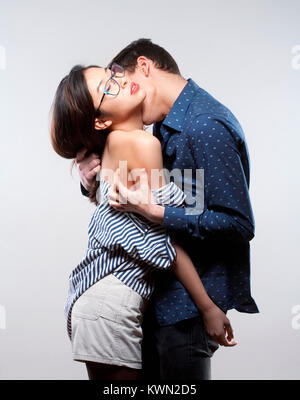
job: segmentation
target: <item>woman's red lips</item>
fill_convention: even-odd
[[[131,84],[131,94],[135,94],[139,88],[139,85],[133,82]]]

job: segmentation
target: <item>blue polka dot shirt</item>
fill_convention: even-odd
[[[255,224],[249,196],[249,177],[250,169],[248,149],[243,131],[238,121],[228,109],[189,78],[186,85],[164,120],[154,125],[153,133],[161,142],[164,163],[164,167],[170,171],[176,169],[181,171],[180,183],[171,174],[171,179],[187,193],[185,183],[190,183],[192,196],[196,193],[196,184],[202,186],[203,200],[197,213],[188,212],[187,208],[191,209],[192,205],[181,208],[165,206],[163,226],[172,232],[190,256],[211,299],[224,311],[235,309],[241,312],[254,313],[259,312],[257,306],[250,293],[250,241],[254,236]],[[171,271],[157,272],[158,284],[151,302],[157,321],[161,326],[171,324],[200,315],[198,310],[187,292]],[[185,169],[194,171],[190,176],[184,175]],[[203,172],[197,177],[194,172],[197,168]]]

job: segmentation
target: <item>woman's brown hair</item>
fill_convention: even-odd
[[[69,74],[63,78],[58,87],[55,96],[53,107],[51,126],[51,143],[56,153],[65,158],[69,159],[73,159],[72,166],[73,168],[77,153],[82,147],[86,148],[88,153],[92,152],[98,154],[101,159],[107,136],[109,132],[107,130],[103,131],[95,130],[95,122],[96,112],[93,101],[87,86],[84,75],[84,71],[89,68],[101,68],[97,66],[84,67],[81,65],[76,65],[71,70]],[[89,195],[90,201],[97,205],[96,193],[100,182],[95,180],[95,184]]]

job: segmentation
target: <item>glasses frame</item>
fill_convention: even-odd
[[[117,78],[121,78],[125,76],[125,71],[123,67],[118,64],[114,63],[111,66],[111,74],[110,78],[106,81],[104,88],[104,91],[100,101],[99,105],[95,111],[96,112],[96,116],[97,115],[101,114],[100,107],[105,96],[106,95],[116,96],[119,94],[120,90],[120,85],[114,77],[118,74]],[[118,92],[116,93],[110,93],[107,89],[108,85],[110,81],[112,81],[116,83],[118,87]],[[115,67],[121,68],[122,72],[118,73],[114,72],[113,69]]]

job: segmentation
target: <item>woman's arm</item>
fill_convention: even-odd
[[[175,261],[172,265],[171,268],[177,278],[187,290],[200,312],[202,313],[205,326],[208,333],[212,338],[220,344],[226,346],[233,346],[237,343],[232,341],[234,337],[232,328],[229,320],[221,309],[215,305],[208,295],[196,270],[190,258],[184,249],[177,243],[175,243],[173,238],[172,242],[177,252]]]

